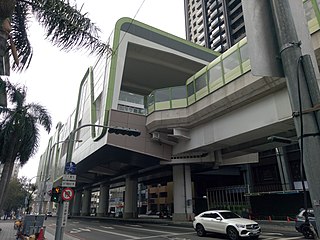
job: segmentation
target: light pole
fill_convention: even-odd
[[[69,140],[67,145],[66,166],[67,164],[72,162],[73,143],[75,137],[75,133],[81,129],[87,127],[97,127],[104,128],[108,129],[108,132],[111,133],[125,135],[137,137],[142,133],[139,130],[127,128],[118,127],[114,126],[110,126],[94,124],[85,124],[75,128],[72,132],[71,130]],[[63,214],[68,214],[68,210],[65,206],[64,208],[65,202],[60,201],[58,204],[58,211],[56,223],[56,229],[55,240],[63,240],[63,230],[64,226],[62,226],[62,224]],[[67,210],[63,213],[63,209]]]

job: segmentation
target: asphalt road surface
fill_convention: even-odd
[[[205,237],[198,237],[192,228],[177,226],[173,226],[165,224],[134,224],[119,222],[108,222],[92,221],[77,219],[68,219],[67,225],[64,231],[66,234],[74,239],[87,240],[101,240],[105,239],[112,240],[136,240],[140,239],[161,240],[165,239],[176,240],[211,240],[216,239],[227,240],[227,237],[214,234],[209,234]],[[293,240],[304,239],[300,234],[294,231],[282,232],[275,230],[269,229],[263,232],[259,239],[272,240],[282,239]],[[46,226],[46,231],[54,234],[56,226],[56,218],[48,218],[45,224]]]

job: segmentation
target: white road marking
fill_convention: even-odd
[[[100,227],[107,229],[114,229],[114,227],[101,226]]]
[[[160,235],[156,235],[144,237],[135,238],[138,239],[147,239],[159,237],[168,238],[170,237],[170,239],[172,239],[171,237],[174,236],[185,235],[193,234],[195,232],[188,232],[184,233],[176,233],[168,234]],[[178,239],[179,238],[175,238],[173,239]],[[184,237],[183,239],[185,239]]]
[[[261,233],[264,235],[277,236],[282,236],[284,235],[280,233],[266,232]]]
[[[87,228],[80,228],[78,229],[84,232],[90,232],[91,230]]]
[[[139,239],[141,238],[129,235],[117,233],[109,231],[107,231],[103,230],[90,227],[91,230],[93,230],[101,232],[110,234],[114,235],[121,236],[131,239]]]
[[[141,228],[132,227],[126,226],[116,226],[118,227],[130,229],[134,229],[147,232],[153,232],[157,233],[158,231],[158,233],[169,234],[175,234],[177,233],[171,232],[156,230]]]

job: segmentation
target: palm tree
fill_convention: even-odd
[[[32,48],[28,38],[28,25],[31,16],[35,16],[36,20],[45,28],[47,39],[51,41],[54,45],[59,47],[64,50],[68,51],[72,49],[86,49],[93,53],[103,54],[108,49],[107,45],[100,40],[99,35],[100,30],[91,21],[86,15],[81,13],[82,7],[78,10],[77,5],[70,5],[69,0],[0,0],[0,19],[2,19],[2,27],[4,32],[7,32],[9,39],[12,38],[12,43],[16,46],[18,59],[20,63],[19,65],[12,61],[14,69],[21,70],[25,69],[28,67],[32,57]],[[6,24],[7,20],[10,24]]]
[[[0,107],[0,162],[4,164],[2,175],[0,182],[0,209],[2,209],[3,200],[3,196],[5,196],[14,165],[15,160],[18,160],[22,166],[35,154],[38,148],[40,134],[39,129],[39,125],[43,126],[45,130],[49,133],[51,128],[52,123],[51,118],[46,109],[40,105],[34,103],[26,104],[26,89],[23,87],[16,87],[7,82],[8,90],[8,99],[12,106],[11,107]]]
[[[20,71],[28,68],[33,54],[32,48],[28,38],[28,26],[31,16],[34,16],[39,23],[45,28],[46,34],[46,38],[52,42],[52,44],[66,51],[74,49],[84,49],[92,53],[102,54],[110,50],[109,46],[101,41],[99,35],[100,30],[92,23],[90,19],[86,17],[86,13],[82,14],[82,7],[78,8],[76,4],[70,5],[69,0],[0,0],[0,75],[10,75],[10,64],[14,71]],[[0,99],[5,93],[0,83]],[[11,54],[9,54],[8,48],[11,48]],[[10,47],[7,42],[9,38]],[[5,106],[5,102],[1,103]],[[0,82],[3,80],[0,77]]]

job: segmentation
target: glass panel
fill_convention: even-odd
[[[303,5],[305,10],[305,13],[307,20],[308,21],[314,18],[315,18],[315,14],[312,4],[311,0],[307,0]]]
[[[148,106],[150,106],[154,104],[154,93],[151,93],[148,97],[148,101],[147,99],[148,103]]]
[[[123,101],[137,104],[144,105],[144,96],[138,94],[126,92],[124,91],[120,91],[120,93],[119,100]]]
[[[178,86],[180,87],[175,87],[171,89],[172,95],[172,100],[179,99],[187,98],[186,97],[186,87],[184,86]]]
[[[206,78],[206,74],[201,75],[199,78],[198,77],[195,81],[196,92],[206,87],[207,85]]]
[[[155,93],[155,102],[160,102],[169,101],[170,99],[170,92],[169,90],[171,89],[162,89],[160,90],[156,90]]]
[[[248,44],[244,44],[246,45],[243,45],[240,49],[241,58],[242,62],[246,62],[244,61],[249,60],[249,51]]]
[[[229,71],[234,69],[239,66],[240,62],[239,64],[238,54],[238,51],[236,51],[230,55],[223,60],[223,64],[225,73],[227,73]]]
[[[209,70],[208,73],[209,82],[211,83],[215,81],[216,80],[220,79],[222,74],[221,65],[220,63],[216,65]]]
[[[194,90],[193,82],[192,82],[187,85],[187,89],[188,97],[194,95],[195,91]]]

